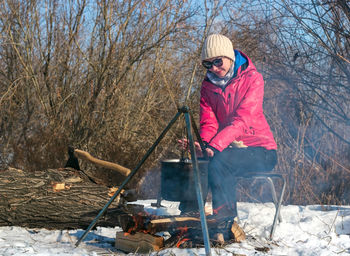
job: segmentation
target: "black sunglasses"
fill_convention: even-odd
[[[207,60],[202,61],[202,65],[207,69],[211,69],[213,66],[213,65],[217,67],[221,67],[223,65],[223,61],[222,58],[218,58],[216,59],[212,60],[214,61],[205,61]]]

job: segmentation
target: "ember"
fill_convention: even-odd
[[[178,248],[180,248],[181,244],[185,243],[186,241],[190,241],[190,239],[189,238],[185,238],[181,240],[176,244],[177,249]]]
[[[186,237],[186,236],[188,233],[188,227],[186,226],[184,227],[180,227],[178,228],[179,232],[178,236],[177,234],[178,242],[176,243],[176,247],[178,248],[182,247],[181,245],[185,245],[189,244],[185,242],[190,242],[190,238]]]

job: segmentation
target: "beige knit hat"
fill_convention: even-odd
[[[202,51],[201,57],[202,61],[208,59],[220,56],[224,56],[229,58],[235,61],[235,56],[233,46],[231,40],[225,36],[224,36],[220,34],[210,34],[206,39],[203,46]]]

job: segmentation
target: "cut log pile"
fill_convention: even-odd
[[[6,170],[0,170],[0,226],[7,226],[11,225],[34,228],[61,229],[67,229],[86,228],[114,193],[115,189],[107,187],[103,185],[94,183],[83,171],[78,171],[72,168],[50,169],[42,171],[35,171],[31,172],[13,168],[9,168]],[[126,197],[130,201],[133,196],[132,191],[125,191],[122,195],[113,202],[110,208],[102,218],[98,222],[97,226],[109,226],[113,227],[118,225],[117,217],[120,212],[119,205],[124,202]]]

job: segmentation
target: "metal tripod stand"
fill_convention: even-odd
[[[154,143],[148,150],[141,160],[123,182],[119,188],[94,219],[84,233],[80,238],[75,245],[78,246],[81,242],[88,234],[90,230],[94,227],[99,219],[105,212],[111,204],[120,193],[125,186],[131,179],[154,150],[172,126],[177,120],[181,114],[184,114],[185,118],[186,125],[192,162],[193,176],[198,204],[199,208],[201,225],[203,234],[203,238],[205,247],[206,255],[211,255],[211,252],[209,236],[207,224],[204,209],[204,203],[202,199],[202,191],[200,182],[200,177],[198,163],[192,133],[192,129],[195,134],[203,152],[204,156],[207,157],[204,145],[194,121],[191,112],[187,106],[184,106],[180,108],[179,107],[178,111],[171,121],[168,124]]]

